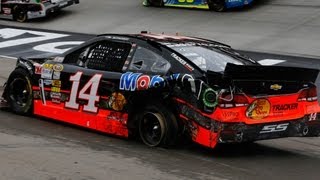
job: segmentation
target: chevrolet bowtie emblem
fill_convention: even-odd
[[[270,89],[277,91],[277,90],[281,90],[282,88],[282,86],[278,84],[274,84],[270,86]]]

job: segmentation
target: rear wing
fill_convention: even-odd
[[[315,69],[302,68],[296,67],[271,66],[246,65],[237,65],[229,63],[228,63],[225,69],[223,76],[224,79],[230,79],[235,81],[238,80],[253,80],[276,81],[292,81],[307,82],[311,82],[315,83],[319,73],[319,70]]]

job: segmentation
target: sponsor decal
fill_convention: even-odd
[[[59,99],[52,98],[51,101],[53,103],[60,104],[61,102],[61,100]]]
[[[271,106],[269,101],[266,99],[257,99],[249,106],[246,112],[246,116],[249,118],[257,120],[262,119],[268,116],[270,113]]]
[[[41,97],[40,91],[33,91],[33,98],[36,99],[40,99]]]
[[[270,86],[270,89],[277,91],[282,89],[282,86],[278,84],[274,84]]]
[[[273,108],[272,108],[274,112],[279,111],[285,111],[294,110],[298,109],[298,103],[293,103],[291,104],[283,104],[273,105]]]
[[[67,101],[69,97],[69,95],[65,94],[61,94],[61,101]]]
[[[62,64],[56,64],[52,67],[55,72],[59,72],[63,71],[63,67],[64,68]]]
[[[126,100],[124,95],[118,92],[113,92],[108,102],[108,107],[113,109],[114,110],[119,111],[123,110],[124,106],[127,104],[127,100]]]
[[[120,81],[120,85],[119,89],[121,90],[130,91],[142,90],[146,90],[150,88],[165,87],[166,83],[164,78],[163,78],[159,75],[152,76],[144,75],[140,74],[142,73],[136,73],[128,72],[124,74],[122,74]]]
[[[53,75],[52,79],[56,80],[60,80],[60,78],[61,72],[59,72],[55,71],[54,73],[53,71]]]
[[[52,85],[52,80],[43,80],[43,84],[47,86]]]
[[[264,126],[262,130],[261,129],[260,134],[270,133],[277,132],[281,132],[287,130],[287,129],[289,125],[289,123],[283,123],[285,124],[274,125],[270,125]]]
[[[4,13],[5,14],[10,15],[11,13],[11,8],[4,8],[2,9]]]
[[[184,60],[180,57],[174,53],[173,53],[170,55],[184,66],[186,67],[184,68],[186,68],[190,71],[194,71],[194,68]]]
[[[60,93],[55,92],[51,92],[50,95],[51,98],[54,99],[59,99],[60,100],[62,96],[62,94]]]
[[[110,114],[105,118],[108,120],[118,121],[123,123],[124,124],[128,123],[127,122],[128,117],[127,114],[119,112],[110,112]]]
[[[61,81],[59,80],[52,80],[52,86],[56,87],[61,88]]]
[[[198,126],[195,122],[191,121],[188,121],[187,126],[188,126],[188,130],[189,130],[193,140],[197,140],[196,139],[198,135],[199,129],[199,124]]]
[[[34,64],[35,70],[35,74],[40,75],[41,75],[42,70],[42,66],[40,64],[36,63]]]
[[[229,47],[225,45],[220,45],[208,43],[198,43],[194,42],[182,43],[177,43],[163,42],[165,43],[160,43],[166,46],[171,48],[178,47],[184,47],[199,46],[215,47],[219,46],[220,47]]]
[[[125,41],[129,40],[129,38],[117,36],[104,36],[104,37],[109,39],[120,40]]]
[[[222,112],[222,115],[224,119],[229,119],[227,120],[231,119],[235,119],[238,118],[240,114],[238,113],[240,112],[228,111],[226,112]]]
[[[62,90],[58,87],[51,87],[51,92],[53,92],[60,93],[61,91]]]
[[[53,59],[54,62],[61,63],[64,61],[64,57],[58,57],[60,56],[56,57]]]
[[[46,63],[42,65],[43,70],[44,69],[48,69],[52,70],[54,65],[55,64],[50,64]]]
[[[29,62],[24,61],[20,60],[19,63],[23,64],[28,70],[32,70],[32,67],[29,63]]]
[[[42,68],[41,71],[41,78],[44,79],[52,79],[53,70],[52,69]]]

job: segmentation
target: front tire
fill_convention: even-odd
[[[33,106],[33,95],[31,82],[31,78],[28,72],[23,69],[20,68],[13,71],[10,76],[8,82],[6,89],[7,87],[7,93],[6,91],[7,98],[6,98],[10,107],[10,108],[14,113],[22,115],[27,115],[31,114]]]
[[[208,0],[208,3],[209,9],[217,12],[222,12],[226,10],[225,3],[225,1],[223,0]]]
[[[177,121],[175,117],[172,112],[160,104],[155,105],[150,105],[146,106],[142,112],[138,116],[138,122],[139,134],[142,141],[148,146],[152,147],[163,146],[165,147],[174,145],[176,141],[178,134],[178,126]]]

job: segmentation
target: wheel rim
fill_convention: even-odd
[[[14,8],[15,14],[14,14],[16,21],[21,22],[25,22],[27,19],[27,15],[25,11],[18,7],[16,7]]]
[[[17,21],[22,22],[24,22],[26,19],[26,14],[22,11],[18,13],[17,16]]]
[[[30,91],[28,87],[28,84],[25,79],[20,78],[16,78],[10,84],[9,88],[10,95],[9,93],[10,98],[10,101],[16,104],[21,107],[25,107],[28,102]]]
[[[141,119],[140,128],[140,134],[143,141],[148,145],[154,147],[154,146],[158,146],[161,142],[163,138],[164,134],[164,126],[162,118],[160,114],[151,112],[146,112],[148,113],[145,113],[142,120]]]

